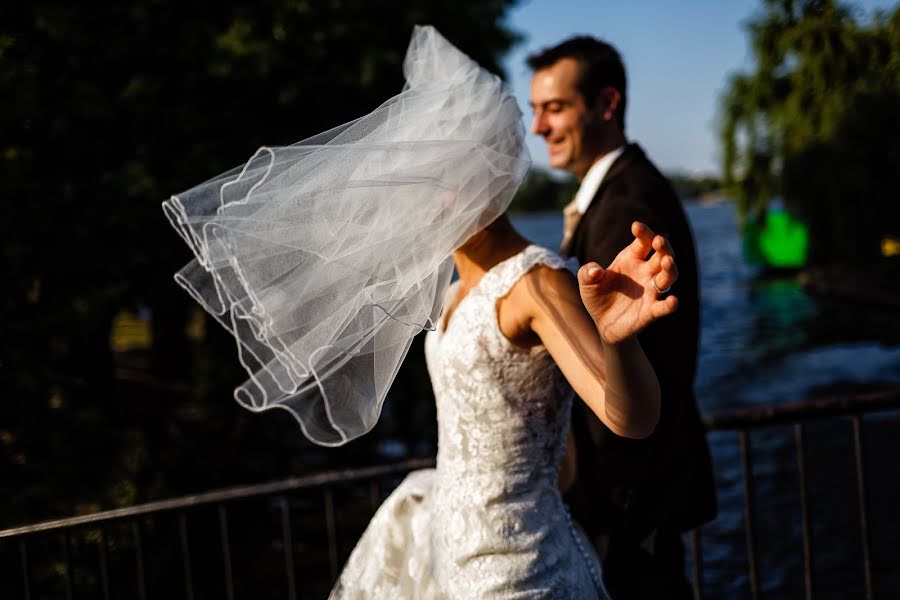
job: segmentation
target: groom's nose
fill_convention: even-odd
[[[532,133],[543,136],[546,136],[550,131],[550,127],[544,111],[539,109],[534,112],[531,129]]]

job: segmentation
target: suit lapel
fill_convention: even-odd
[[[636,158],[643,156],[643,152],[637,144],[631,143],[609,168],[586,212],[575,217],[569,216],[565,212],[571,206],[574,210],[574,201],[564,209],[564,217],[564,221],[575,220],[572,229],[572,235],[564,237],[559,253],[564,256],[570,256],[575,243],[580,237],[586,221],[585,216],[600,204],[606,188],[621,175]]]
[[[637,144],[631,142],[622,154],[610,167],[599,187],[595,199],[600,198],[605,188],[621,175],[628,167],[632,163],[638,158],[643,156],[643,152]],[[588,210],[594,205],[593,201]]]

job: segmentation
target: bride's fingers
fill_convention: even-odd
[[[668,241],[663,236],[657,235],[652,239],[652,245],[654,252],[652,256],[647,261],[647,268],[652,272],[658,271],[661,267],[660,265],[663,258],[668,257],[674,259],[672,248]]]
[[[669,296],[665,298],[653,303],[650,308],[651,314],[655,320],[671,314],[677,310],[678,306],[678,299],[674,296]]]
[[[672,255],[665,255],[655,261],[659,264],[652,277],[653,283],[658,290],[666,290],[672,286],[678,279],[678,271]],[[656,255],[651,259],[652,260],[656,259]]]
[[[677,265],[673,257],[670,255],[662,258],[660,262],[660,267],[662,272],[668,280],[668,285],[674,284],[678,280],[679,273]]]
[[[591,285],[600,281],[603,277],[605,271],[597,262],[590,262],[582,266],[578,271],[577,278],[580,285]]]
[[[671,245],[668,239],[662,235],[657,235],[653,238],[652,245],[653,249],[658,253],[666,254],[674,256],[674,250]]]
[[[650,228],[641,222],[636,221],[632,223],[631,232],[635,239],[628,247],[628,251],[643,261],[653,248],[653,242],[655,234]]]

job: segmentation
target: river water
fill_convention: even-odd
[[[695,235],[701,279],[702,331],[696,390],[702,413],[750,406],[797,401],[818,396],[900,385],[900,316],[862,306],[808,296],[793,277],[762,277],[756,269],[743,264],[734,208],[730,203],[707,205],[688,203],[685,208]],[[848,420],[835,419],[811,424],[807,433],[815,590],[817,598],[861,597],[863,588],[851,426]],[[751,434],[761,589],[772,597],[803,597],[803,582],[800,514],[793,427],[770,427]],[[701,538],[707,597],[744,597],[748,595],[747,556],[743,525],[743,489],[737,434],[719,431],[709,435],[718,486],[719,517],[702,529]],[[893,513],[900,502],[900,468],[894,460],[882,460],[886,453],[897,456],[900,416],[896,412],[870,416],[864,419],[875,597],[900,597],[900,531]],[[512,220],[528,239],[551,248],[559,247],[562,225],[560,214],[520,215]]]
[[[859,306],[808,297],[793,278],[759,278],[757,269],[743,264],[734,206],[728,203],[708,205],[689,203],[685,208],[695,236],[700,270],[702,314],[701,349],[695,387],[702,412],[802,399],[838,388],[854,387],[878,383],[900,385],[900,327],[886,328],[877,311],[862,314]],[[526,237],[541,245],[556,249],[561,241],[562,218],[557,213],[514,216],[513,223]]]

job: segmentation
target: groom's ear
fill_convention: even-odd
[[[598,94],[593,108],[603,121],[611,121],[615,118],[618,107],[622,99],[622,95],[619,90],[611,86],[605,86]]]

